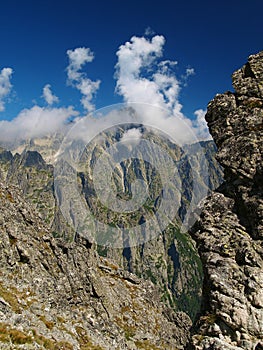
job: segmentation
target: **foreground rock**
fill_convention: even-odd
[[[263,145],[263,133],[262,129],[263,115],[263,52],[256,55],[250,56],[247,64],[242,68],[233,74],[233,85],[236,92],[217,95],[209,105],[206,117],[210,131],[218,148],[218,160],[224,168],[224,175],[226,182],[204,202],[204,211],[192,231],[192,236],[197,243],[204,270],[203,299],[203,308],[202,315],[196,324],[190,348],[198,350],[205,349],[241,349],[258,350],[263,349],[263,203],[262,195],[263,191],[262,157]]]

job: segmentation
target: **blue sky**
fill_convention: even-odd
[[[0,70],[9,67],[14,71],[11,78],[12,90],[3,98],[4,108],[0,113],[0,120],[13,119],[25,108],[29,109],[36,105],[43,107],[48,106],[42,96],[44,85],[50,84],[52,91],[59,99],[58,107],[72,106],[82,114],[86,112],[80,102],[81,94],[77,88],[67,83],[67,69],[69,62],[67,51],[80,47],[90,48],[95,56],[93,61],[82,66],[82,72],[92,81],[101,80],[100,85],[92,102],[96,108],[123,101],[123,97],[115,92],[116,81],[114,74],[117,61],[116,53],[120,46],[129,41],[132,36],[142,37],[145,33],[146,28],[152,28],[153,35],[162,35],[165,39],[162,60],[170,60],[179,62],[173,68],[181,87],[178,99],[183,106],[182,111],[188,117],[192,119],[196,110],[206,108],[208,102],[217,93],[231,89],[231,73],[246,62],[248,56],[263,49],[263,4],[262,0],[197,1],[147,1],[120,1],[54,0],[36,1],[10,0],[1,2],[0,11]],[[189,76],[186,84],[182,77],[190,67],[196,74]]]

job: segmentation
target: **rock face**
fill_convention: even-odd
[[[224,168],[225,183],[215,192],[203,202],[204,208],[200,218],[192,230],[191,235],[197,243],[199,253],[203,264],[204,274],[202,313],[193,330],[194,335],[189,348],[198,350],[205,349],[239,349],[256,350],[263,349],[263,201],[262,197],[263,191],[262,155],[263,144],[263,52],[250,56],[247,64],[233,74],[234,93],[229,92],[217,96],[209,103],[206,118],[211,133],[218,148],[217,158]]]

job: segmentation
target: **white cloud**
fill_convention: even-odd
[[[206,110],[200,109],[199,109],[194,112],[194,113],[196,117],[195,121],[193,123],[195,128],[196,128],[198,136],[199,139],[202,140],[212,139],[211,135],[210,135],[206,120],[205,119]]]
[[[67,53],[69,60],[69,64],[67,68],[68,83],[79,90],[82,95],[81,102],[84,108],[89,112],[93,111],[96,108],[92,102],[93,97],[99,88],[100,84],[100,80],[94,81],[90,80],[92,79],[87,78],[86,74],[80,71],[86,63],[92,62],[94,58],[93,52],[89,48],[82,47],[72,50],[68,50]]]
[[[11,82],[10,81],[13,70],[10,68],[3,68],[0,73],[0,112],[1,112],[5,110],[4,98],[10,93],[12,86]]]
[[[128,146],[134,146],[138,144],[140,142],[142,135],[141,131],[137,128],[132,128],[128,130],[122,135],[122,137],[120,141],[124,143]]]
[[[151,40],[146,38],[132,37],[130,42],[127,42],[119,48],[117,53],[118,59],[116,66],[116,76],[117,80],[116,91],[124,97],[125,102],[139,102],[152,104],[164,108],[168,108],[172,110],[177,104],[178,95],[180,88],[178,80],[172,72],[172,67],[178,62],[168,60],[157,62],[162,57],[165,40],[163,36],[156,35]],[[148,74],[141,74],[146,71]]]
[[[158,63],[159,70],[163,73],[165,73],[170,72],[168,71],[179,63],[176,61],[166,60],[164,60]]]
[[[85,64],[93,61],[94,57],[94,55],[90,48],[81,47],[73,50],[67,50],[67,54],[69,58],[69,64],[67,68],[68,78],[70,81],[74,81],[74,80],[78,81],[81,77],[82,73],[79,72]]]
[[[139,38],[140,37],[133,36],[130,41],[121,46],[117,52],[118,60],[116,67],[116,75],[118,79],[117,84],[117,89],[120,94],[122,94],[122,89],[127,79],[138,79],[141,69],[151,66],[152,62],[158,57],[162,57],[162,50],[165,40],[163,36],[157,35],[150,40],[143,37]]]
[[[42,95],[45,100],[47,104],[51,106],[53,104],[59,102],[59,100],[57,96],[56,96],[52,93],[50,84],[46,84],[43,89],[43,95]]]
[[[186,71],[186,77],[188,77],[195,74],[194,68],[187,68]]]
[[[82,94],[84,96],[81,98],[81,102],[84,108],[89,112],[93,111],[95,108],[95,107],[92,103],[93,96],[99,88],[100,84],[100,81],[93,81],[87,78],[83,79],[80,80],[80,81],[76,86]]]
[[[49,134],[54,133],[62,129],[66,122],[70,117],[75,117],[79,114],[72,106],[65,108],[44,108],[37,106],[35,106],[30,109],[26,109],[21,111],[17,117],[10,121],[0,121],[0,136],[1,142],[6,143],[12,143],[15,141],[24,140],[36,137],[41,137]]]
[[[195,75],[195,71],[194,68],[190,68],[190,67],[186,69],[185,74],[182,75],[181,78],[182,85],[185,87],[188,85],[188,78],[191,76]]]
[[[148,36],[152,36],[156,34],[155,33],[153,29],[149,26],[145,29],[144,35]]]
[[[198,120],[193,122],[182,113],[182,105],[179,100],[181,87],[187,77],[194,74],[194,68],[187,68],[185,76],[182,77],[182,81],[178,80],[174,72],[174,68],[177,64],[177,61],[165,60],[161,60],[163,53],[163,47],[165,43],[165,37],[157,35],[150,39],[132,36],[131,40],[120,46],[117,52],[118,61],[115,67],[116,71],[115,77],[117,78],[116,89],[117,93],[123,96],[125,102],[129,103],[136,102],[159,107],[162,109],[152,109],[147,106],[141,112],[144,116],[144,121],[153,126],[158,127],[162,130],[173,134],[176,140],[181,144],[191,142],[195,139],[196,136],[204,135],[205,129],[200,117],[199,112],[195,114]]]

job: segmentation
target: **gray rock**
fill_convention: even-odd
[[[234,93],[228,92],[222,95],[218,95],[209,103],[206,118],[211,133],[218,148],[217,158],[224,168],[225,183],[215,192],[203,202],[203,210],[200,218],[192,229],[191,234],[197,245],[204,269],[203,300],[202,312],[194,328],[194,334],[189,348],[198,350],[211,349],[262,349],[263,325],[263,232],[262,165],[263,135],[262,129],[263,113],[263,96],[262,92],[263,72],[263,51],[256,55],[250,56],[247,64],[242,68],[233,74]]]

